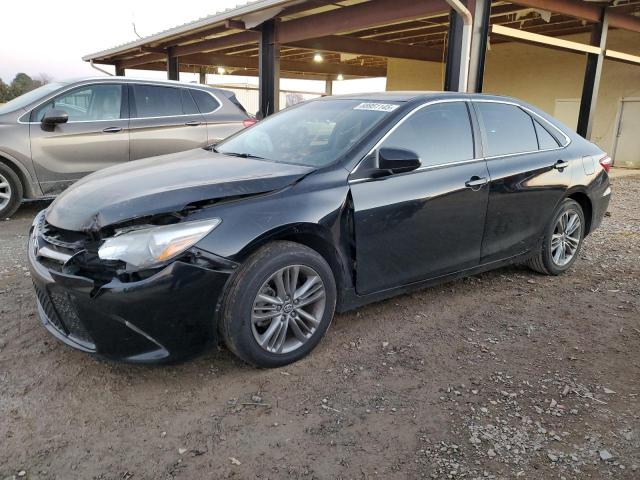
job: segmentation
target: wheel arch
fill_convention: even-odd
[[[565,198],[569,198],[577,202],[582,208],[585,220],[585,231],[584,236],[588,235],[591,231],[593,211],[592,201],[586,193],[585,191],[577,189],[567,192]]]
[[[329,229],[320,225],[311,223],[296,223],[274,229],[259,236],[239,252],[234,260],[241,262],[258,249],[270,242],[277,241],[289,241],[301,244],[317,252],[326,260],[333,272],[338,292],[352,286],[352,262],[339,245],[334,239]]]
[[[37,187],[33,183],[31,175],[28,170],[12,157],[4,152],[0,150],[0,162],[14,171],[21,183],[23,191],[23,198],[36,198],[41,195]]]

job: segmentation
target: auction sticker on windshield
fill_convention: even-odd
[[[378,111],[389,112],[393,111],[398,108],[399,105],[392,104],[378,103],[361,103],[355,107],[354,106],[354,110],[363,110]]]

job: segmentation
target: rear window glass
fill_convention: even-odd
[[[187,89],[183,89],[182,94],[183,110],[184,114],[198,114],[200,113],[191,95]]]
[[[183,113],[181,95],[180,89],[172,87],[157,86],[151,85],[134,85],[133,88],[136,113],[136,117],[141,118],[169,116],[181,115]]]
[[[218,108],[220,104],[213,96],[206,92],[199,90],[192,89],[191,93],[201,113],[208,113],[212,112]]]
[[[541,150],[558,148],[558,144],[556,140],[540,123],[534,120],[535,128],[538,140],[539,147]]]
[[[514,105],[489,102],[476,102],[477,107],[484,125],[487,143],[487,156],[497,156],[538,150],[538,142],[532,118],[520,108]]]

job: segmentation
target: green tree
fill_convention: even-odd
[[[0,103],[6,103],[9,99],[9,87],[1,78],[0,80]]]
[[[33,80],[30,76],[25,73],[18,73],[13,80],[9,88],[10,96],[10,100],[19,96],[42,85],[38,80]]]

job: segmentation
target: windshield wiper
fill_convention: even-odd
[[[224,154],[225,155],[233,156],[243,158],[245,158],[264,159],[263,157],[255,155],[249,153],[229,152],[219,152]]]

